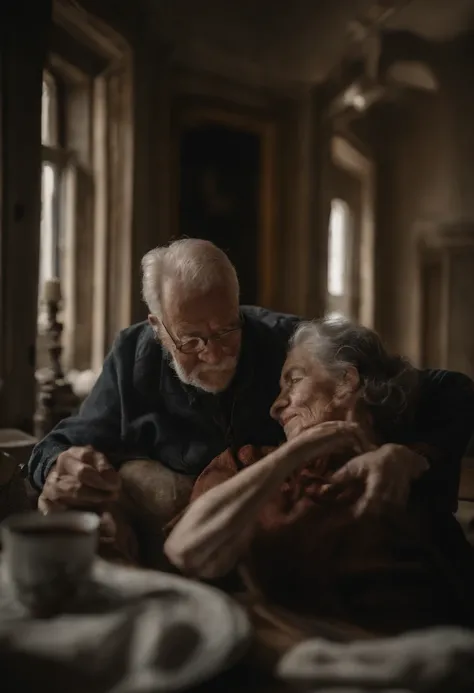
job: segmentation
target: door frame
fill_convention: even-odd
[[[361,212],[359,246],[358,251],[354,249],[359,265],[359,282],[358,293],[359,297],[358,320],[367,327],[373,328],[375,321],[375,167],[373,161],[344,137],[337,135],[331,139],[331,159],[332,163],[358,178],[361,185]]]
[[[183,130],[201,125],[219,125],[257,135],[260,140],[260,165],[261,171],[259,197],[258,247],[257,268],[258,304],[267,307],[274,307],[276,303],[277,279],[276,192],[276,125],[274,121],[223,108],[190,106],[180,109],[177,120],[177,126],[173,137],[172,192],[172,235],[177,238],[180,233],[179,224],[180,158],[180,137]]]

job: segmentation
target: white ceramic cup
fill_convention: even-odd
[[[43,515],[37,512],[30,512],[11,516],[2,524],[3,568],[7,582],[12,589],[15,598],[33,614],[39,616],[49,616],[60,612],[77,596],[78,592],[89,580],[98,542],[99,517],[93,513],[85,512],[68,511]]]

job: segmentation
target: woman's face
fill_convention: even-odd
[[[312,358],[304,347],[296,347],[291,350],[283,367],[280,383],[281,391],[270,411],[272,417],[282,425],[288,440],[297,435],[304,429],[325,421],[344,419],[347,413],[347,406],[343,407],[340,399],[341,385],[319,362]]]

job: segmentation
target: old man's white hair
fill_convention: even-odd
[[[211,242],[205,240],[187,238],[175,241],[166,246],[157,247],[149,251],[142,259],[142,296],[151,314],[161,317],[162,313],[162,293],[164,282],[169,279],[184,287],[189,291],[201,294],[216,286],[227,285],[239,295],[239,284],[236,271],[226,254]]]

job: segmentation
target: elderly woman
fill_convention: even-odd
[[[392,633],[434,624],[451,623],[474,625],[472,589],[474,559],[451,515],[437,512],[436,507],[416,489],[416,481],[428,466],[423,456],[407,449],[404,458],[393,454],[394,446],[385,442],[396,439],[396,431],[408,425],[417,395],[417,371],[402,359],[388,355],[376,333],[342,319],[303,324],[296,330],[281,378],[281,392],[271,411],[283,427],[288,441],[279,448],[262,450],[249,446],[235,452],[228,450],[213,461],[196,481],[188,510],[176,521],[164,547],[168,558],[185,573],[207,579],[224,575],[237,565],[243,566],[246,578],[268,601],[300,613],[350,623],[373,633]],[[381,496],[365,487],[366,478],[375,486],[378,476],[366,470],[391,463],[391,457],[399,465],[396,488],[389,493],[389,502],[363,509],[361,505]]]

